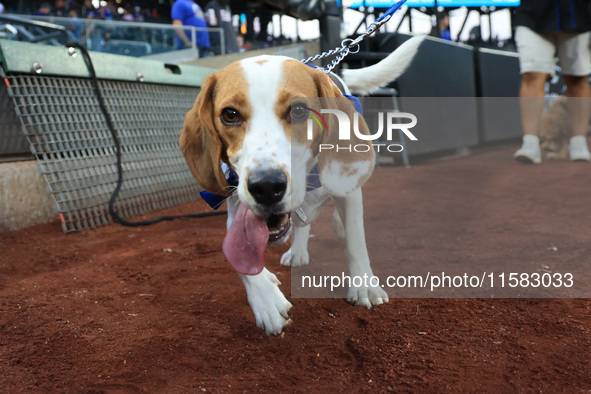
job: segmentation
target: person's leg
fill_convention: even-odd
[[[538,134],[539,125],[544,106],[545,82],[554,72],[554,57],[555,47],[551,36],[539,34],[526,27],[518,26],[515,36],[518,49],[522,76],[519,94],[520,99],[521,117],[524,134],[522,147],[515,153],[514,158],[522,163],[541,163],[541,156]]]
[[[567,86],[567,107],[569,115],[569,122],[573,135],[570,139],[569,144],[569,156],[572,161],[591,161],[591,154],[588,149],[587,138],[591,113],[591,90],[587,76],[572,76],[562,75]]]
[[[519,93],[520,98],[521,116],[524,134],[528,135],[537,135],[540,121],[544,106],[545,84],[550,74],[538,72],[525,72],[522,76],[521,81],[521,85]]]
[[[591,97],[591,90],[587,76],[574,76],[562,75],[567,87],[567,96],[569,99],[567,103],[570,119],[570,124],[573,132],[573,136],[586,136],[588,131],[591,112],[589,97]]]
[[[569,122],[573,136],[570,140],[570,158],[574,161],[591,161],[591,154],[588,149],[587,142],[587,136],[591,114],[591,89],[587,78],[591,72],[591,52],[589,45],[591,32],[579,34],[561,34],[558,43],[558,52],[559,60],[563,70],[563,78],[567,87],[567,107],[569,114]]]

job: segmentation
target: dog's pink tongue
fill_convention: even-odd
[[[223,251],[227,258],[238,273],[246,275],[255,275],[261,272],[264,267],[264,254],[269,236],[269,231],[265,220],[258,217],[249,209],[243,204],[241,204],[223,242]]]

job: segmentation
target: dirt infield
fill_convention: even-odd
[[[267,266],[282,282],[282,289],[294,305],[291,314],[293,321],[282,336],[268,337],[255,326],[242,284],[221,252],[226,219],[218,217],[196,220],[179,220],[136,229],[112,225],[88,232],[64,235],[56,223],[0,234],[0,392],[34,391],[103,392],[212,392],[409,391],[540,391],[585,392],[591,390],[591,299],[391,299],[389,304],[369,310],[348,305],[344,300],[290,298],[290,271],[277,263],[286,246],[267,250]],[[391,253],[416,260],[442,259],[466,245],[472,257],[510,256],[514,261],[529,260],[548,265],[561,260],[575,260],[588,267],[591,260],[591,164],[548,161],[539,166],[524,166],[510,161],[514,147],[479,152],[471,156],[426,162],[409,169],[379,168],[364,190],[366,206],[394,197],[400,210],[382,215],[385,221],[394,214],[398,227],[409,230],[389,235]],[[471,224],[455,246],[441,241],[459,219],[453,206],[470,208]],[[166,214],[196,213],[205,209],[201,202],[166,210]]]

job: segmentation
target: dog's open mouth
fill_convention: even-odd
[[[272,214],[267,217],[266,222],[267,226],[269,230],[269,234],[268,243],[272,244],[281,240],[289,233],[291,226],[290,217],[290,213],[285,213],[281,214]]]
[[[291,226],[290,213],[276,214],[271,214],[265,218],[255,215],[253,211],[244,204],[241,203],[223,242],[223,251],[227,258],[238,273],[246,275],[256,275],[260,273],[264,267],[264,254],[267,244],[277,243],[284,240],[289,233]]]

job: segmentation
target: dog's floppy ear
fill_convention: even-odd
[[[321,184],[334,196],[344,196],[363,185],[369,179],[375,164],[375,154],[371,141],[363,141],[353,131],[355,107],[351,100],[343,96],[339,89],[333,84],[327,75],[318,71],[315,75],[316,84],[323,109],[337,109],[346,114],[350,122],[350,140],[339,140],[339,124],[337,116],[333,114],[324,115],[327,121],[328,128],[322,137],[318,160],[320,178]],[[363,117],[358,113],[358,129],[361,134],[369,135],[369,129]]]
[[[217,77],[213,74],[205,79],[199,94],[192,109],[187,113],[180,140],[181,149],[192,173],[202,188],[213,193],[224,195],[228,194],[228,185],[221,168],[222,145],[214,124],[214,115],[213,96]]]

